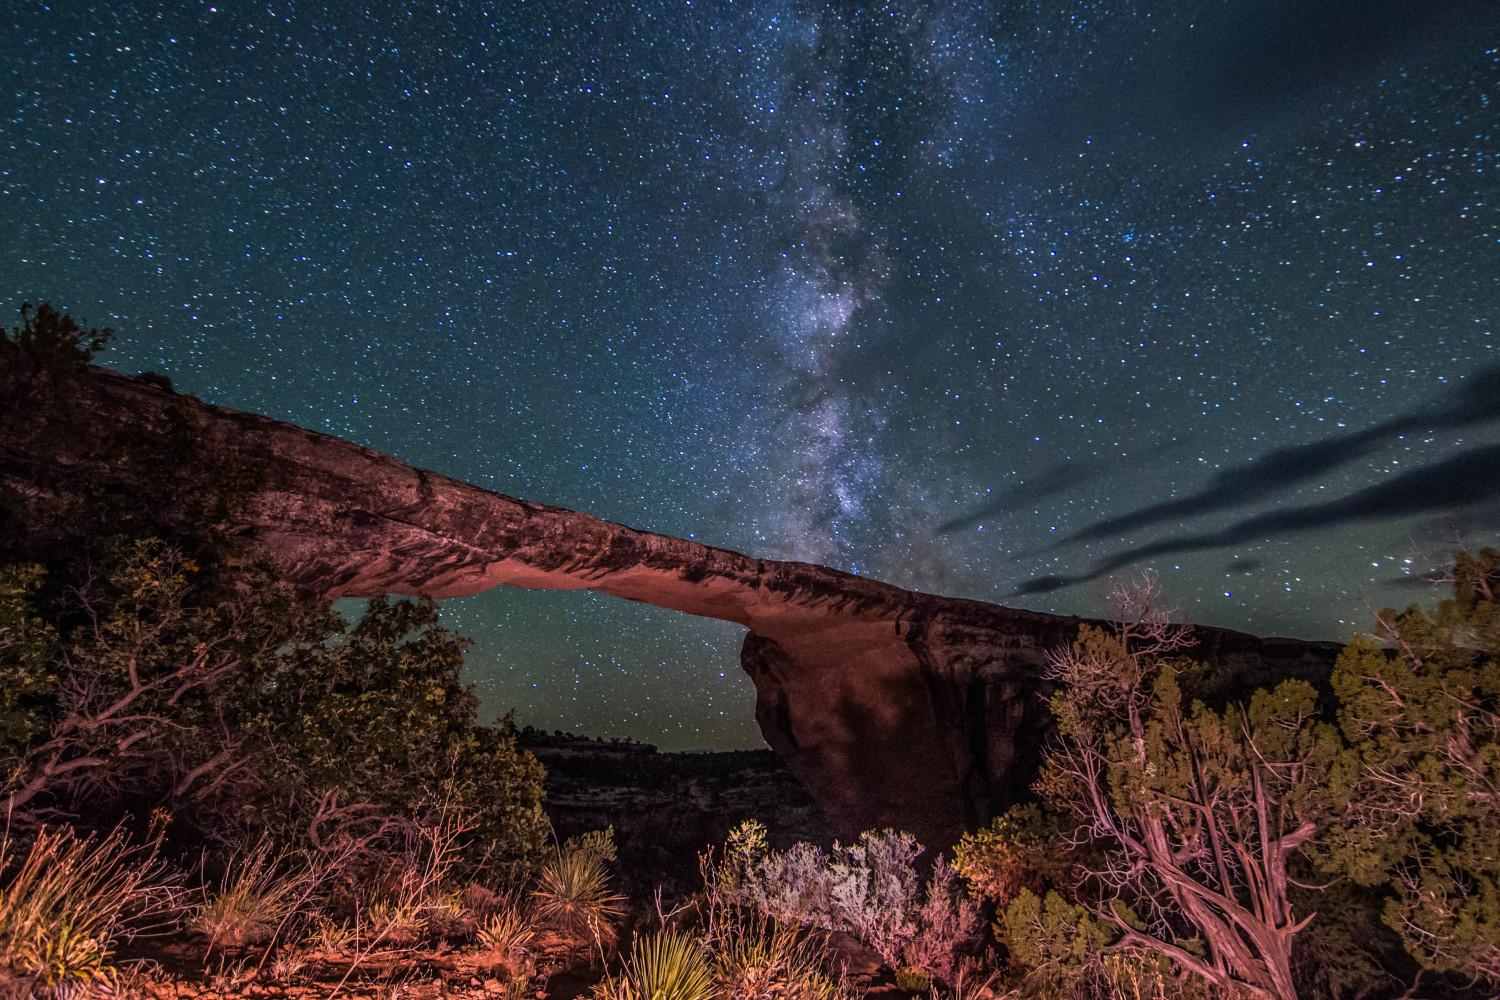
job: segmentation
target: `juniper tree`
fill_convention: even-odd
[[[1066,925],[1074,942],[1094,940],[1101,947],[1155,953],[1219,986],[1259,997],[1292,1000],[1298,994],[1293,975],[1293,942],[1316,915],[1293,910],[1293,872],[1321,831],[1341,819],[1354,764],[1334,726],[1316,719],[1317,691],[1299,679],[1254,692],[1247,703],[1218,710],[1184,697],[1178,674],[1189,664],[1174,655],[1184,636],[1151,611],[1149,593],[1137,596],[1136,613],[1117,632],[1083,625],[1076,643],[1053,656],[1053,675],[1059,685],[1051,703],[1061,737],[1044,765],[1039,788],[1047,805],[1073,821],[1071,837],[1083,871],[1072,918],[1039,922],[1038,927]],[[1012,908],[1039,905],[1029,890],[1012,902]]]
[[[1486,548],[1475,555],[1459,553],[1452,576],[1452,595],[1429,614],[1412,605],[1402,614],[1389,609],[1378,614],[1374,636],[1357,638],[1340,655],[1333,678],[1344,736],[1359,753],[1362,774],[1352,800],[1352,820],[1339,831],[1329,858],[1335,865],[1368,885],[1389,881],[1394,894],[1383,915],[1411,953],[1427,968],[1500,982],[1500,599],[1500,551]]]

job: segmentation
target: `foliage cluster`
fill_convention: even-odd
[[[1326,694],[1293,679],[1221,707],[1185,697],[1180,678],[1199,667],[1178,657],[1181,638],[1153,608],[1150,587],[1123,596],[1131,603],[1116,632],[1084,626],[1075,645],[1052,658],[1058,733],[1037,785],[1041,804],[1018,806],[959,843],[956,865],[973,889],[997,905],[996,934],[1033,991],[1090,995],[1117,978],[1121,956],[1136,955],[1132,973],[1177,982],[1179,990],[1291,1000],[1298,995],[1365,996],[1389,983],[1395,940],[1378,932],[1381,917],[1410,955],[1430,971],[1500,982],[1500,796],[1500,603],[1500,553],[1488,549],[1456,559],[1453,596],[1431,613],[1382,611],[1375,637],[1358,637],[1341,653],[1331,681],[1337,709],[1329,713]]]
[[[0,844],[0,875],[5,881],[0,893],[0,995],[50,996],[107,981],[113,973],[112,952],[116,939],[146,930],[173,912],[178,891],[155,858],[155,845],[133,848],[119,831],[103,837],[78,837],[65,828],[41,830],[24,852],[10,837]]]
[[[512,724],[478,725],[478,700],[462,679],[464,641],[441,627],[431,600],[374,600],[351,627],[323,603],[285,584],[233,533],[234,511],[255,488],[258,468],[216,460],[197,440],[199,403],[188,397],[170,396],[161,427],[95,413],[85,366],[110,337],[44,305],[23,311],[23,327],[0,337],[0,474],[22,473],[0,491],[0,803],[10,835],[0,876],[6,907],[0,938],[12,970],[33,968],[20,955],[67,946],[74,985],[105,967],[115,912],[110,879],[123,879],[124,832],[69,841],[65,827],[122,830],[158,810],[166,817],[164,850],[184,855],[201,847],[221,889],[184,919],[213,940],[236,946],[283,938],[284,924],[313,904],[337,909],[355,898],[365,929],[374,908],[406,919],[434,870],[413,868],[430,831],[461,815],[442,847],[442,868],[516,881],[546,856],[540,764],[517,747]],[[85,921],[59,903],[22,932],[17,913],[69,878],[84,879],[67,890],[99,913]],[[385,885],[385,898],[357,902],[362,886]]]
[[[138,538],[116,543],[91,577],[71,587],[73,626],[63,614],[50,623],[33,601],[42,570],[31,565],[0,568],[0,671],[10,680],[0,716],[0,767],[4,767],[4,805],[13,822],[23,826],[84,814],[104,818],[167,808],[181,827],[219,843],[271,835],[279,844],[329,847],[351,837],[370,844],[404,836],[440,801],[472,814],[472,855],[507,861],[536,860],[546,835],[538,763],[516,747],[511,729],[476,726],[477,700],[460,679],[463,642],[440,627],[432,601],[372,601],[362,619],[348,629],[325,607],[305,601],[262,571],[240,572],[239,587],[210,600],[194,563],[163,541]]]
[[[977,904],[965,891],[950,863],[939,856],[924,884],[916,864],[924,849],[908,834],[893,830],[867,831],[849,846],[837,843],[828,851],[802,842],[783,852],[767,850],[763,827],[750,822],[733,831],[726,848],[726,869],[718,884],[738,902],[777,924],[846,932],[871,948],[892,969],[912,968],[936,981],[953,984],[981,944],[983,924]]]
[[[1330,866],[1361,883],[1391,886],[1383,918],[1425,968],[1500,983],[1500,598],[1500,551],[1485,548],[1476,554],[1459,553],[1452,572],[1452,595],[1429,614],[1416,607],[1380,612],[1373,637],[1357,637],[1341,654],[1333,676],[1343,734],[1360,762],[1348,821],[1330,841]]]
[[[711,851],[699,858],[705,888],[694,902],[664,914],[658,901],[659,931],[637,937],[618,974],[606,977],[594,991],[596,1000],[853,1000],[854,990],[838,970],[825,935],[808,925],[775,919],[756,906],[754,885],[756,864],[766,856],[765,828],[752,820],[734,830],[719,861]]]

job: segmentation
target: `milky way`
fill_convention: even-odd
[[[1153,566],[1185,619],[1255,631],[1343,639],[1383,605],[1433,597],[1410,582],[1457,544],[1494,544],[1500,531],[1493,457],[1500,442],[1500,15],[1492,2],[1318,1],[940,4],[679,3],[329,6],[303,3],[12,5],[0,108],[0,287],[14,305],[45,300],[119,332],[106,365],[160,371],[202,398],[331,432],[484,487],[767,557],[813,560],[910,587],[1065,613],[1098,614],[1109,577]],[[521,722],[690,747],[755,745],[751,690],[736,661],[742,630],[593,595],[510,592],[448,602],[444,613],[475,642],[467,666],[490,710],[517,708]]]

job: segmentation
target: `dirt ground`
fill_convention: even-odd
[[[273,1000],[472,1000],[572,1000],[588,996],[604,974],[596,952],[551,933],[543,933],[524,952],[498,953],[473,947],[395,948],[358,953],[289,949],[267,955],[260,949],[220,949],[207,955],[201,939],[171,938],[138,943],[116,956],[121,975],[115,996],[137,1000],[212,1000],[245,996]],[[903,996],[884,975],[874,954],[841,934],[829,942],[852,985],[872,1000],[895,1000]]]

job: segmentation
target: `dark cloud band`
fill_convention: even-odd
[[[1165,555],[1220,548],[1312,530],[1331,528],[1354,523],[1386,520],[1464,507],[1500,497],[1500,444],[1471,450],[1437,463],[1408,472],[1334,501],[1260,515],[1242,521],[1220,531],[1161,540],[1127,550],[1107,560],[1083,575],[1037,577],[1020,586],[1015,594],[1042,593],[1093,580],[1133,563]]]
[[[1375,452],[1403,434],[1421,431],[1455,430],[1500,418],[1500,366],[1491,366],[1466,379],[1458,389],[1432,407],[1403,414],[1361,431],[1272,452],[1244,466],[1217,473],[1205,488],[1188,497],[1151,505],[1092,525],[1058,542],[1056,546],[1107,538],[1165,522],[1173,522],[1251,503]]]

